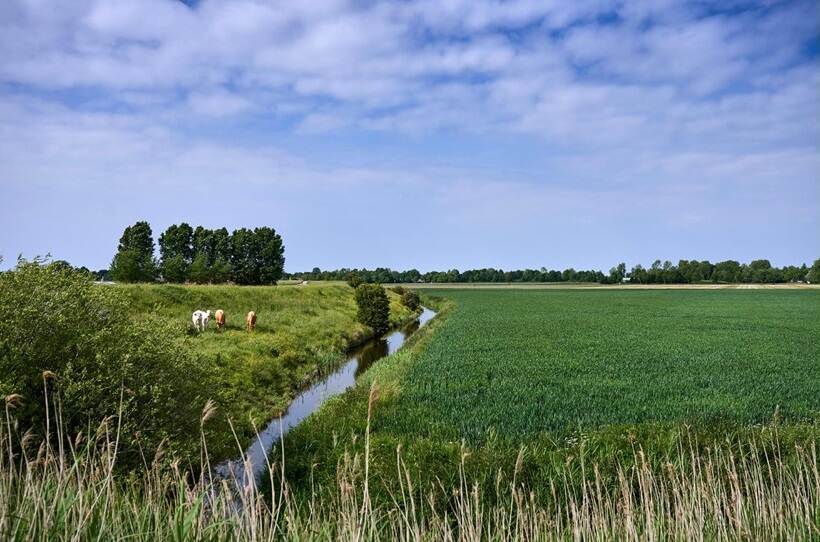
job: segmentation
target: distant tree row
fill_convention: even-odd
[[[804,264],[800,266],[785,266],[781,268],[773,267],[769,260],[761,259],[745,264],[732,260],[728,260],[713,264],[708,261],[680,260],[676,266],[668,261],[662,263],[657,259],[647,270],[637,264],[629,273],[630,282],[646,284],[669,283],[701,283],[705,282],[722,283],[757,283],[816,282],[820,279],[820,260],[815,261],[811,269]]]
[[[713,264],[708,261],[680,260],[676,266],[669,261],[656,260],[648,269],[638,264],[629,271],[624,263],[620,263],[605,274],[601,271],[567,269],[563,270],[531,269],[506,271],[491,268],[462,271],[455,269],[447,271],[434,271],[422,273],[415,269],[398,271],[387,268],[365,269],[342,269],[326,271],[316,268],[309,272],[285,274],[285,278],[304,280],[345,280],[352,283],[411,283],[416,282],[439,283],[565,282],[618,283],[626,282],[644,284],[719,283],[751,283],[820,282],[820,260],[816,260],[810,268],[804,264],[800,266],[773,267],[768,260],[755,260],[748,264],[730,260]]]
[[[159,237],[159,260],[155,256],[151,226],[146,222],[142,221],[125,228],[109,273],[111,279],[123,282],[152,282],[158,280],[169,282],[222,283],[230,281],[245,285],[266,284],[275,284],[282,276],[284,264],[284,247],[281,237],[271,227],[261,227],[253,229],[241,228],[229,233],[225,227],[213,230],[198,226],[194,228],[186,223],[170,226]]]
[[[404,271],[398,271],[387,268],[377,268],[373,270],[344,268],[330,271],[322,271],[318,267],[309,272],[302,272],[286,274],[285,278],[304,280],[343,280],[354,283],[403,283],[426,282],[440,283],[457,282],[602,282],[607,278],[601,271],[580,271],[569,269],[563,271],[533,270],[505,271],[491,268],[463,271],[455,269],[444,271],[434,271],[422,273],[415,269]]]

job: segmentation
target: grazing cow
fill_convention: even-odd
[[[198,310],[197,310],[192,313],[192,321],[194,328],[198,331],[200,331],[202,315],[202,311]]]
[[[222,309],[218,309],[215,313],[215,320],[217,328],[217,331],[221,331],[224,326],[225,328],[226,322],[225,314]]]
[[[250,311],[247,315],[246,319],[247,329],[248,332],[252,332],[255,327],[257,319],[257,315],[254,311]]]
[[[206,331],[208,324],[211,314],[211,310],[204,311],[200,310],[196,310],[192,315],[192,321],[194,326],[198,332]]]

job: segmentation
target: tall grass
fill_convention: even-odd
[[[456,487],[415,487],[413,477],[404,465],[400,448],[395,453],[395,474],[400,484],[390,503],[379,504],[369,499],[369,445],[361,455],[347,455],[338,465],[337,484],[332,492],[315,492],[298,499],[284,481],[285,461],[270,466],[267,473],[273,490],[269,499],[250,486],[236,493],[230,481],[213,482],[161,457],[145,458],[144,470],[126,477],[116,477],[118,418],[106,419],[92,434],[69,437],[61,432],[59,401],[49,405],[49,427],[39,443],[29,431],[21,436],[13,415],[19,396],[7,396],[5,403],[5,418],[0,436],[0,540],[101,540],[206,540],[413,540],[802,540],[820,538],[820,482],[816,441],[795,450],[785,462],[778,450],[769,454],[751,440],[740,446],[699,455],[693,451],[686,462],[657,469],[636,448],[634,464],[618,469],[618,483],[606,486],[593,463],[584,467],[595,472],[579,484],[572,469],[550,482],[549,499],[538,499],[513,476],[510,480],[499,479],[490,500],[466,476],[462,462]],[[203,411],[203,425],[212,413],[210,406]]]

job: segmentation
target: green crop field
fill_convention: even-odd
[[[784,419],[812,419],[820,413],[820,291],[456,291],[436,292],[456,301],[458,308],[403,378],[399,399],[384,421],[384,429],[397,433],[450,438],[482,438],[490,428],[502,436],[521,438],[548,431],[650,421],[681,420],[691,422],[726,419],[750,424],[771,420],[776,408]]]
[[[447,487],[458,482],[459,468],[491,494],[499,475],[514,476],[540,492],[557,479],[590,480],[592,464],[606,484],[617,485],[618,469],[645,460],[661,470],[665,464],[691,465],[694,457],[721,449],[733,454],[752,441],[761,447],[754,454],[788,454],[820,440],[820,292],[809,290],[524,290],[445,289],[425,291],[425,299],[444,310],[405,350],[375,364],[352,391],[330,401],[284,440],[290,481],[297,487],[315,483],[333,487],[337,464],[350,454],[362,453],[367,417],[371,411],[370,468],[378,489],[394,494],[397,448],[421,487]],[[371,389],[376,390],[371,410],[367,408]]]

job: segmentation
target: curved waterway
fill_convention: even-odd
[[[249,481],[258,482],[260,476],[267,468],[267,459],[274,445],[279,442],[281,437],[304,420],[330,398],[343,392],[354,385],[357,377],[376,361],[397,351],[413,333],[432,319],[437,313],[424,307],[418,319],[398,330],[392,332],[380,339],[374,339],[352,351],[346,361],[334,371],[324,376],[318,381],[297,395],[288,407],[283,416],[270,422],[258,435],[254,442],[245,450],[244,457],[223,462],[214,469],[216,477],[226,479],[235,479],[238,486],[243,489]]]

